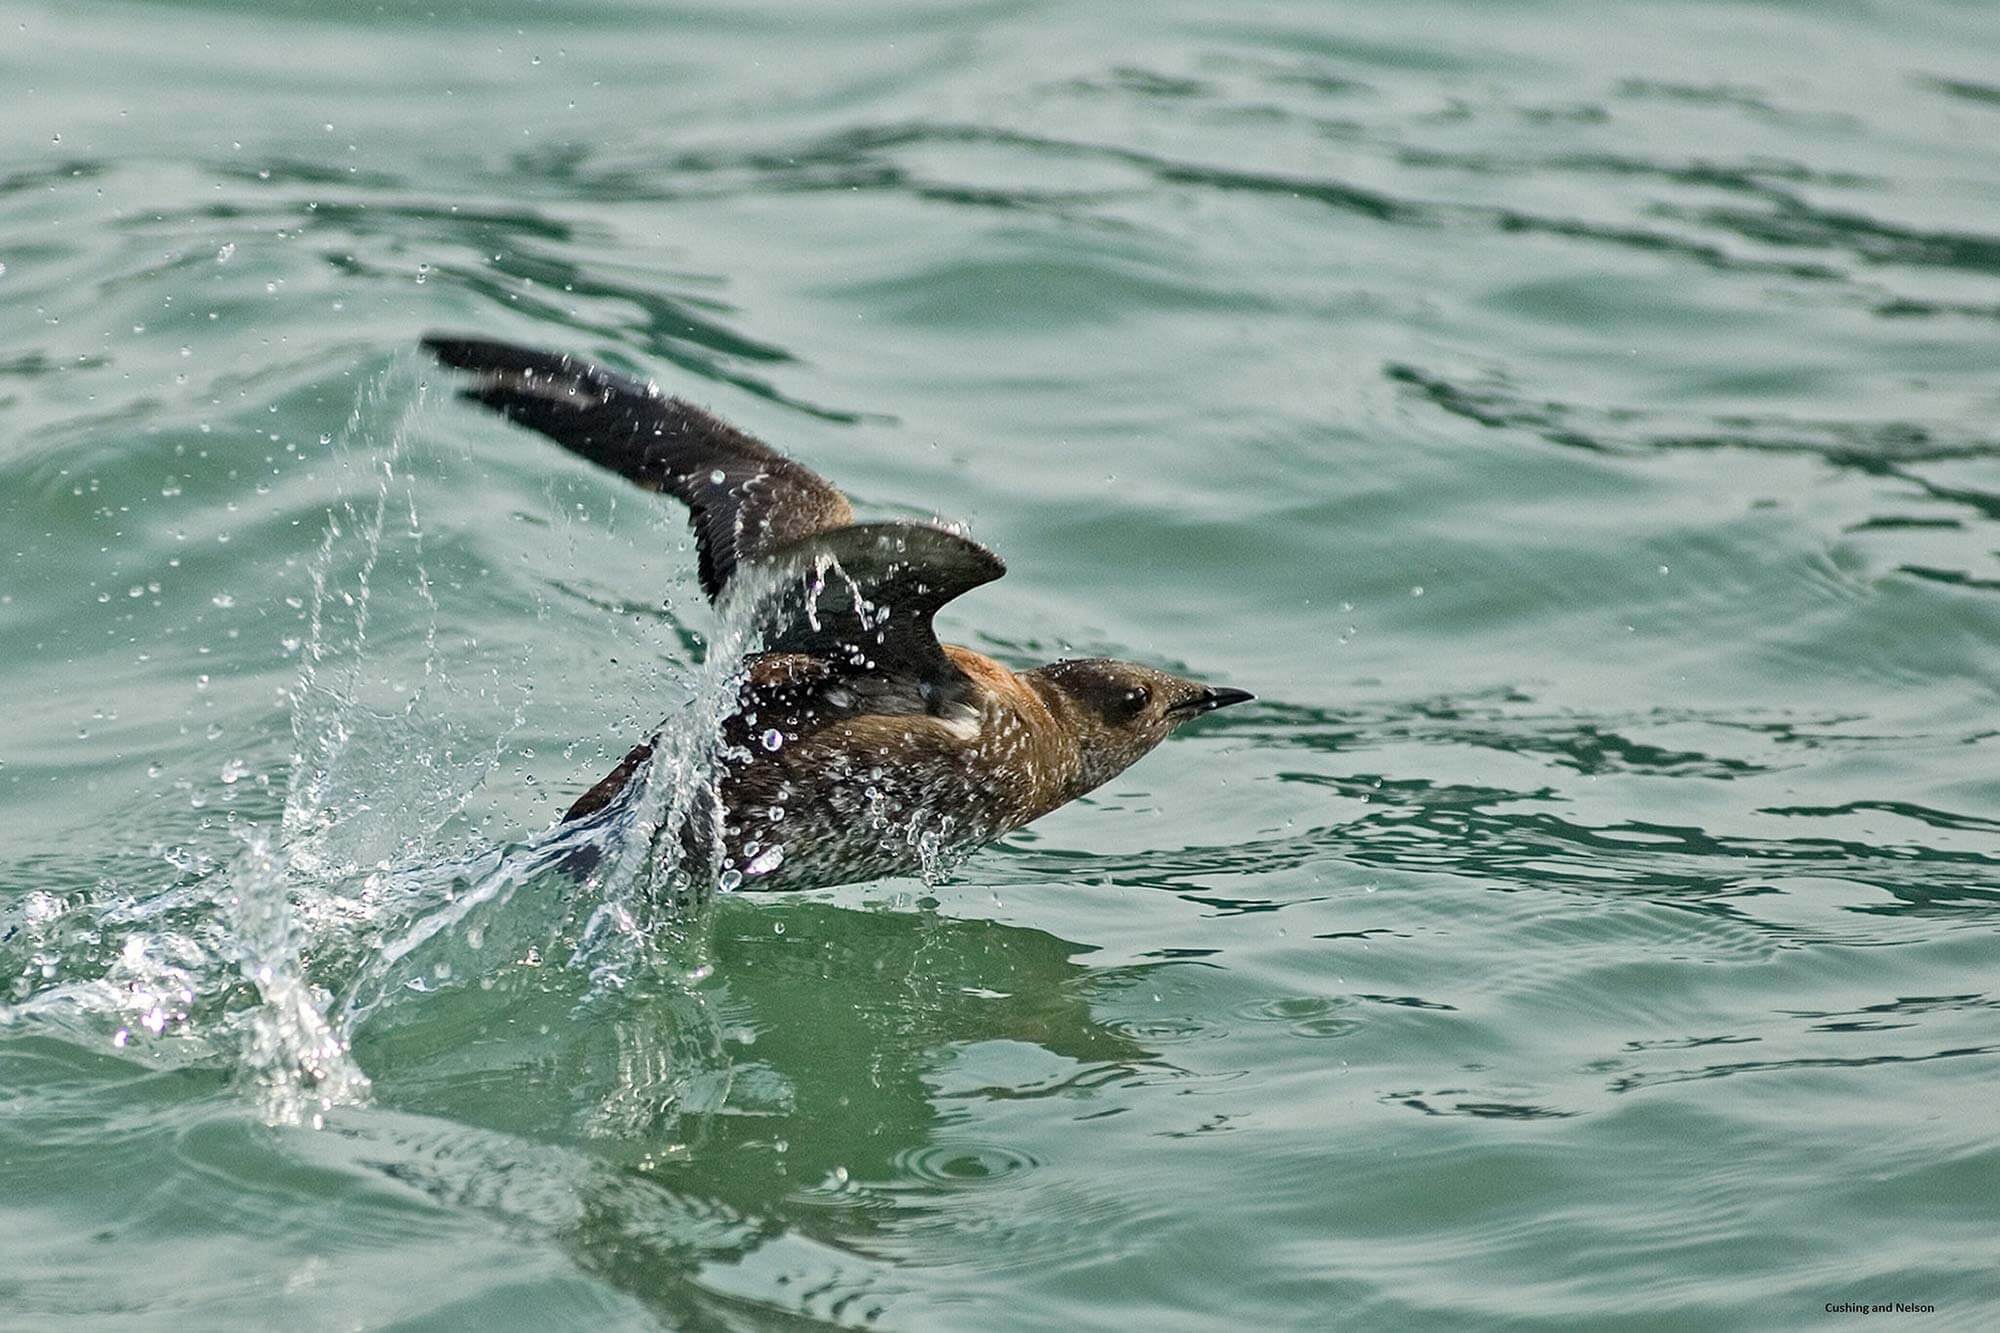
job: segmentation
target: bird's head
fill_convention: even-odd
[[[1057,662],[1029,673],[1058,717],[1066,722],[1079,742],[1081,766],[1078,794],[1096,787],[1118,775],[1188,721],[1220,708],[1251,700],[1254,696],[1244,690],[1207,685],[1139,664],[1111,659],[1075,659]]]

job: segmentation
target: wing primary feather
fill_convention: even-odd
[[[854,514],[846,496],[817,474],[695,405],[661,393],[655,386],[570,356],[489,340],[430,334],[422,344],[444,364],[477,377],[461,395],[547,437],[564,448],[643,487],[675,496],[690,507],[703,592],[717,598],[742,559],[850,522]]]
[[[935,612],[952,599],[1005,573],[999,556],[967,538],[931,525],[899,522],[855,524],[848,499],[820,476],[724,421],[651,385],[573,357],[485,339],[430,334],[422,344],[443,363],[475,377],[460,395],[542,434],[568,450],[641,486],[679,498],[690,508],[703,590],[719,601],[741,570],[754,574],[741,594],[754,598],[769,654],[798,654],[822,664],[834,686],[844,681],[877,701],[907,697],[921,708],[941,713],[968,700],[974,685],[944,652],[931,623]]]

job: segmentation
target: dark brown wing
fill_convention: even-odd
[[[764,644],[771,652],[804,654],[825,662],[836,679],[852,686],[870,678],[901,689],[863,688],[878,703],[870,711],[944,713],[969,701],[971,683],[944,652],[933,627],[933,615],[951,599],[1002,576],[1006,567],[996,554],[965,537],[928,525],[895,522],[852,525],[816,534],[761,556],[748,568],[763,585]]]
[[[421,343],[443,363],[477,376],[461,396],[486,406],[646,488],[674,496],[689,505],[696,540],[701,586],[713,601],[743,560],[853,520],[847,497],[815,473],[690,403],[664,395],[654,386],[571,357],[495,341],[430,334]]]
[[[943,529],[912,523],[853,524],[848,499],[816,474],[718,419],[649,385],[570,357],[493,341],[431,335],[422,344],[446,364],[479,377],[464,394],[641,485],[682,499],[692,510],[703,587],[713,601],[725,594],[750,598],[768,653],[808,655],[821,660],[849,694],[870,700],[871,711],[944,713],[968,701],[972,684],[944,653],[931,626],[934,613],[952,598],[1004,574],[1005,565],[989,549]]]
[[[632,748],[617,767],[575,801],[564,814],[560,822],[566,823],[595,814],[616,800],[635,772],[652,757],[654,740],[650,739]]]

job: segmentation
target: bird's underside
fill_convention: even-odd
[[[1187,717],[1246,697],[1122,662],[1062,663],[1020,675],[969,649],[939,643],[931,619],[944,603],[1003,574],[1001,559],[963,536],[924,523],[855,523],[849,500],[817,474],[709,414],[652,386],[566,356],[486,340],[432,335],[423,344],[442,362],[473,377],[462,395],[544,435],[571,452],[689,506],[702,588],[711,601],[735,603],[755,621],[764,650],[747,660],[735,711],[723,727],[717,783],[721,828],[685,832],[684,846],[725,887],[799,889],[926,870],[951,849],[988,842],[1079,795],[1138,757]],[[652,755],[648,740],[572,806],[565,821],[591,819],[614,807]]]

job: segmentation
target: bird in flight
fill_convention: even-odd
[[[735,705],[719,739],[713,828],[682,834],[683,846],[723,889],[795,890],[922,872],[938,855],[991,842],[1111,780],[1191,719],[1253,697],[1243,690],[1201,684],[1141,664],[1101,658],[1064,660],[1021,673],[966,647],[939,642],[932,616],[953,598],[1002,576],[1006,567],[989,549],[944,528],[911,522],[856,523],[849,499],[816,473],[705,411],[652,385],[567,356],[490,340],[433,334],[422,345],[442,363],[471,376],[461,394],[646,489],[675,497],[690,509],[701,587],[712,603],[754,596],[763,647],[744,663]],[[656,733],[567,809],[565,823],[607,817],[652,757]]]

